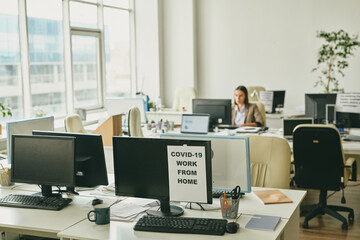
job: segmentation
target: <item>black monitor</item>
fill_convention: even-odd
[[[209,128],[210,130],[215,126],[219,124],[231,124],[231,99],[193,99],[192,102],[192,110],[194,114],[208,114],[210,115]]]
[[[340,128],[360,128],[360,113],[339,112],[336,112],[336,126]]]
[[[75,186],[80,187],[93,187],[99,185],[108,185],[108,181],[104,151],[101,135],[92,134],[70,133],[64,132],[60,132],[42,131],[34,130],[32,135],[39,135],[68,137],[72,137],[76,139],[76,147],[75,170]]]
[[[326,104],[335,104],[336,102],[336,98],[337,94],[334,94],[321,93],[317,94],[305,94],[305,116],[313,118],[315,124],[320,124],[325,123],[326,117]]]
[[[285,94],[285,90],[278,90],[276,91],[272,91],[273,93],[272,109],[271,113],[275,113],[276,112],[276,108],[284,108]]]
[[[12,135],[11,174],[11,181],[22,183],[37,184],[42,185],[42,196],[53,196],[52,191],[52,186],[73,186],[75,181],[74,174],[75,144],[75,138],[71,137],[34,136],[30,135]]]
[[[182,208],[174,206],[170,206],[170,201],[183,201],[192,202],[193,196],[191,193],[195,188],[200,187],[200,195],[205,201],[199,203],[212,203],[212,185],[211,152],[211,142],[202,140],[184,140],[174,139],[113,137],[114,164],[115,182],[115,194],[121,196],[130,196],[135,197],[159,199],[161,211],[147,211],[148,214],[166,216],[180,216],[183,212]],[[170,155],[173,154],[172,148],[186,146],[198,146],[204,150],[203,158],[184,162],[174,161]],[[176,184],[181,184],[181,187],[185,187],[186,193],[182,194],[180,199],[173,199],[174,188],[169,189],[174,180],[173,176],[175,176]],[[184,164],[181,168],[179,176],[177,171],[173,172],[172,164]],[[192,164],[198,166],[202,166],[205,174],[198,178],[197,174],[201,175],[197,168],[191,168]],[[175,174],[170,176],[169,171]],[[176,154],[183,154],[183,152],[177,152]],[[187,152],[185,154],[190,157]]]

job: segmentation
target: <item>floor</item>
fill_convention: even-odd
[[[309,239],[320,240],[334,239],[341,240],[345,239],[347,240],[360,239],[360,179],[358,175],[358,182],[349,182],[345,190],[345,194],[346,204],[341,204],[342,195],[341,191],[335,193],[335,194],[328,198],[328,205],[335,205],[344,206],[348,207],[353,208],[355,216],[353,222],[349,222],[348,230],[342,230],[340,221],[328,215],[321,215],[316,217],[309,221],[309,229],[303,229],[302,224],[305,216],[301,216],[300,221],[300,239],[308,240]],[[319,191],[313,190],[309,190],[305,199],[303,203],[308,204],[317,203],[319,195]],[[341,214],[346,218],[348,217],[346,213]],[[333,192],[328,192],[328,197],[331,193]]]

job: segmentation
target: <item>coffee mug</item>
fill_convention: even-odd
[[[89,221],[94,222],[99,225],[109,224],[110,222],[110,206],[106,204],[99,204],[94,206],[94,210],[91,210],[88,214],[87,216]],[[91,219],[90,213],[94,213],[94,219]]]

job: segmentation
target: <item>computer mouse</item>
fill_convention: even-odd
[[[239,224],[235,222],[230,222],[226,224],[226,232],[231,233],[235,233],[237,232],[239,228]]]
[[[103,202],[103,200],[99,199],[93,199],[92,204],[94,206],[100,204],[104,203]]]

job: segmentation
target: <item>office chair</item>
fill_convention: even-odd
[[[249,102],[250,101],[259,101],[260,95],[260,91],[265,91],[265,88],[261,86],[249,86],[247,87],[248,93]]]
[[[136,107],[134,107],[130,109],[128,115],[128,135],[132,137],[144,137],[143,134],[141,126],[141,119],[140,110]]]
[[[254,101],[250,102],[256,104],[259,110],[264,121],[264,125],[262,126],[266,126],[266,114],[265,107],[263,103],[259,101]]]
[[[175,91],[173,103],[173,107],[172,107],[174,111],[179,111],[183,109],[184,107],[185,111],[192,113],[192,99],[196,98],[196,92],[194,88],[190,87],[177,87]]]
[[[65,130],[66,132],[81,133],[87,133],[87,132],[84,128],[82,121],[79,115],[77,114],[70,114],[72,115],[68,115],[65,119]]]
[[[250,154],[251,178],[251,182],[252,186],[261,187],[267,187],[287,189],[289,188],[290,180],[290,173],[291,151],[290,147],[288,143],[285,139],[273,136],[269,136],[249,135]]]
[[[347,207],[327,205],[327,190],[338,191],[344,189],[352,172],[351,168],[356,158],[350,158],[345,162],[340,135],[336,127],[332,125],[304,124],[298,126],[294,129],[293,140],[293,144],[295,171],[295,182],[298,187],[303,188],[316,189],[320,190],[319,200],[318,204],[307,206],[302,206],[301,210],[308,209],[312,211],[306,216],[303,224],[303,228],[308,228],[308,221],[320,214],[324,215],[326,213],[342,222],[342,229],[348,229],[348,224],[346,219],[336,211],[348,212],[348,220],[354,220],[354,213],[353,209]],[[352,180],[356,179],[353,173]],[[345,202],[344,196],[341,202]]]

